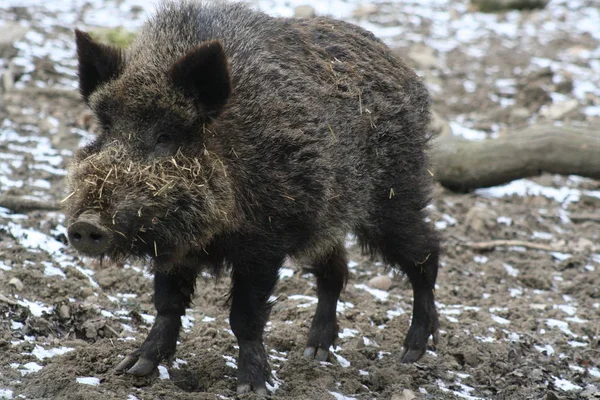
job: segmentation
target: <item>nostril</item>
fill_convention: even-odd
[[[103,235],[99,233],[95,232],[93,232],[90,234],[90,238],[95,242],[97,243],[103,240]]]
[[[78,232],[74,232],[71,236],[73,240],[77,241],[81,241],[82,237],[82,235]]]

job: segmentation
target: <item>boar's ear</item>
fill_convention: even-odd
[[[170,78],[174,86],[197,101],[210,116],[218,115],[227,101],[231,93],[231,82],[226,55],[221,43],[217,40],[206,42],[191,50],[184,56],[174,63],[168,72]]]
[[[75,32],[77,48],[79,85],[81,94],[86,102],[93,91],[101,84],[116,77],[119,73],[121,69],[123,61],[122,52],[119,48],[102,44],[96,42],[86,33],[76,29]]]

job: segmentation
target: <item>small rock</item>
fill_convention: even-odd
[[[85,286],[80,289],[80,293],[81,297],[88,297],[94,294],[94,292],[89,286]]]
[[[393,394],[391,398],[391,400],[412,400],[416,398],[416,396],[413,391],[412,391],[408,389],[404,389],[401,394]]]
[[[543,399],[544,400],[561,400],[562,398],[563,397],[559,397],[555,392],[551,391],[549,391]]]
[[[493,210],[485,208],[475,206],[470,209],[467,213],[465,217],[465,222],[466,228],[472,230],[476,232],[481,232],[485,229],[493,229],[497,224],[497,213]]]
[[[15,277],[14,277],[9,280],[9,285],[13,286],[17,291],[21,291],[24,287],[24,286],[21,280]]]
[[[582,194],[580,197],[580,204],[582,204],[588,206],[596,207],[600,208],[600,198],[586,194]]]
[[[316,15],[315,8],[309,5],[301,5],[303,6],[299,6],[294,9],[294,17],[299,18],[314,18]]]
[[[595,243],[588,239],[583,237],[580,237],[574,245],[573,247],[576,252],[579,253],[587,251],[594,251],[595,249]]]
[[[437,69],[441,68],[441,63],[439,59],[436,55],[434,50],[429,47],[421,45],[412,46],[408,53],[408,57],[416,63],[417,67],[424,69]]]
[[[367,284],[371,287],[373,288],[382,290],[387,291],[391,288],[393,282],[392,281],[390,277],[385,275],[381,275],[383,276],[377,276],[370,279]]]
[[[44,118],[39,121],[38,126],[38,127],[42,133],[55,133],[57,129],[57,120],[53,118],[54,119],[48,118]]]
[[[363,3],[357,7],[353,12],[353,16],[358,19],[362,19],[371,15],[376,14],[379,10],[378,6],[376,4],[368,3]]]
[[[7,68],[2,75],[2,89],[6,92],[8,92],[12,90],[14,86],[14,75],[11,69]]]
[[[510,110],[509,117],[509,122],[512,123],[518,123],[526,121],[531,115],[531,113],[527,108],[523,107],[515,107]]]
[[[97,318],[99,319],[92,319],[88,320],[83,323],[82,327],[85,332],[86,338],[90,339],[94,339],[100,336],[99,330],[101,330],[106,325],[106,321],[103,319]]]
[[[549,119],[555,120],[563,118],[566,115],[575,110],[579,106],[579,102],[575,99],[571,99],[566,101],[560,102],[543,108],[540,112],[541,115]]]
[[[60,318],[65,319],[69,319],[70,317],[70,308],[68,305],[64,304],[60,306],[58,312]]]
[[[521,105],[527,108],[533,112],[537,112],[543,105],[551,103],[552,99],[550,95],[543,85],[538,82],[533,82],[526,85],[522,90],[517,93],[516,100],[517,104]]]
[[[17,51],[13,45],[24,37],[28,30],[28,28],[22,26],[18,23],[10,21],[5,21],[3,25],[0,26],[0,58],[9,59],[17,55]]]
[[[556,84],[556,91],[560,93],[567,94],[572,93],[572,92],[574,88],[574,82],[572,78],[573,77],[563,77],[563,80],[562,80]]]

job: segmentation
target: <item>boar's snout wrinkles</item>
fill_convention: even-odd
[[[275,18],[238,4],[202,4],[184,1],[164,4],[142,28],[131,46],[124,50],[96,42],[84,32],[76,31],[80,92],[94,113],[101,128],[94,142],[79,150],[69,170],[70,193],[64,204],[70,220],[69,239],[75,248],[88,255],[117,259],[136,258],[148,261],[154,272],[157,319],[145,342],[118,365],[116,370],[142,376],[151,373],[160,361],[173,358],[183,313],[194,295],[196,275],[206,267],[216,274],[228,270],[232,276],[230,324],[239,344],[238,391],[265,394],[270,372],[262,338],[269,311],[269,298],[277,281],[279,269],[286,257],[296,258],[316,276],[318,301],[303,355],[309,359],[326,360],[337,336],[336,305],[349,274],[344,239],[352,232],[364,249],[409,277],[414,295],[412,319],[399,361],[412,363],[424,355],[429,337],[437,338],[438,320],[433,291],[438,272],[439,237],[426,218],[432,182],[426,152],[430,136],[428,131],[430,98],[421,80],[375,36],[357,26],[327,18],[301,19]]]

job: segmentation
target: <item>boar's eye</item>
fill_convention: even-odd
[[[176,152],[177,147],[175,139],[170,135],[166,134],[162,134],[157,137],[154,152],[154,156],[168,156]]]
[[[172,139],[170,135],[162,134],[157,139],[156,144],[159,145],[167,145],[171,143],[172,141]]]

